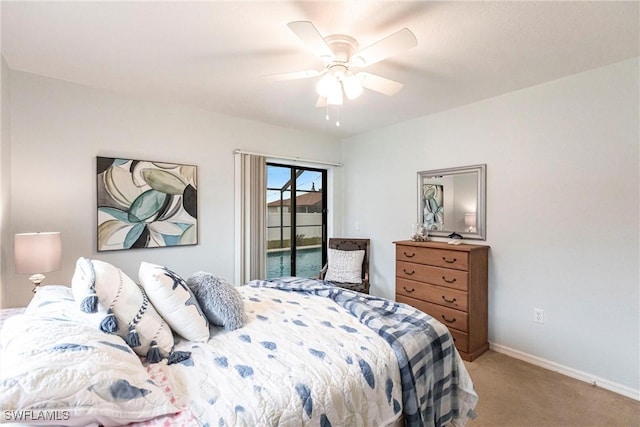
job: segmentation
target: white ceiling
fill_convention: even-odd
[[[527,2],[340,1],[274,2],[225,1],[33,2],[2,0],[2,52],[10,68],[83,84],[143,98],[185,104],[221,113],[283,126],[321,132],[343,137],[459,106],[640,55],[639,40],[640,2],[601,1]],[[298,20],[311,20],[323,36],[341,32],[355,37],[363,47],[407,26],[418,38],[418,46],[367,68],[367,71],[404,83],[403,90],[391,97],[368,91],[355,101],[346,101],[340,112],[341,127],[325,120],[325,109],[316,107],[315,79],[274,82],[265,80],[265,75],[323,67],[320,61],[308,52],[286,23]]]

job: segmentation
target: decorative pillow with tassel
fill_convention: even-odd
[[[138,355],[146,357],[148,362],[155,363],[165,358],[169,358],[169,364],[188,358],[190,354],[182,352],[172,352],[174,344],[172,332],[169,326],[153,307],[143,289],[117,267],[103,261],[78,258],[72,281],[72,290],[76,301],[89,320],[103,332],[115,333],[124,338],[127,343]]]
[[[153,305],[159,313],[167,322],[171,326],[172,330],[188,340],[193,341],[206,342],[209,338],[209,322],[202,310],[195,296],[181,277],[176,273],[162,266],[146,262],[142,262],[139,269],[138,276],[139,281]]]

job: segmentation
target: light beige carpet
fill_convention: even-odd
[[[526,426],[557,427],[640,427],[640,402],[546,369],[492,351],[488,351],[472,362],[465,362],[479,397],[479,402],[476,408],[477,419],[468,422],[467,427],[522,427]]]

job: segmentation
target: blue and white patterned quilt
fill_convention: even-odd
[[[270,281],[255,281],[237,288],[243,299],[247,320],[245,327],[232,331],[212,326],[210,339],[206,344],[177,339],[175,350],[192,351],[191,357],[175,364],[157,363],[144,366],[120,337],[103,333],[88,325],[79,317],[69,288],[49,286],[38,293],[25,312],[10,318],[0,330],[0,407],[17,421],[26,416],[60,414],[68,417],[60,422],[66,425],[85,425],[92,419],[108,425],[132,421],[141,426],[303,426],[338,427],[462,425],[473,412],[477,399],[471,380],[456,350],[446,327],[427,315],[409,306],[384,299],[345,290],[317,280],[287,278]]]
[[[292,292],[322,296],[332,300],[388,342],[397,357],[401,374],[403,406],[406,426],[441,426],[451,424],[464,424],[469,417],[474,417],[473,409],[476,405],[478,399],[467,371],[454,346],[452,337],[446,327],[430,316],[408,305],[393,302],[385,299],[353,292],[314,279],[284,278],[271,281],[252,281],[249,286],[274,288]]]
[[[233,331],[212,327],[212,336],[206,344],[181,340],[176,345],[176,350],[192,351],[191,359],[175,364],[162,366],[174,389],[201,425],[216,426],[389,426],[402,417],[402,393],[399,368],[393,350],[378,334],[349,314],[332,300],[301,292],[287,292],[255,283],[237,288],[243,298],[247,321],[244,327]]]

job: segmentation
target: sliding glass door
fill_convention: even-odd
[[[326,259],[326,223],[327,219],[326,194],[327,171],[323,169],[305,168],[295,166],[267,163],[267,278],[294,276],[316,278]]]

